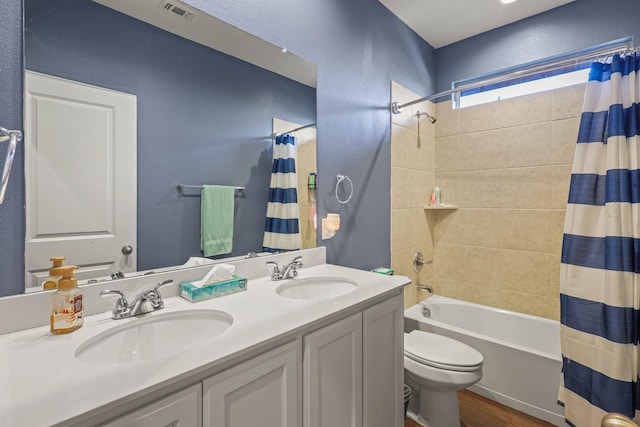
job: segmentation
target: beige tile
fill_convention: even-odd
[[[559,299],[537,296],[525,293],[510,291],[502,291],[502,308],[513,311],[528,314],[535,316],[557,320],[559,316]]]
[[[465,134],[460,136],[460,144],[459,148],[460,158],[460,170],[463,171],[502,168],[506,161],[506,155],[502,139],[502,130],[492,130]]]
[[[404,288],[404,308],[406,309],[414,305],[418,302],[417,297],[417,288],[416,284],[412,284],[407,286]]]
[[[551,268],[553,259],[553,255],[547,253],[509,250],[500,250],[500,256],[499,281],[501,289],[509,290],[541,296],[547,296],[551,281]]]
[[[436,152],[436,141],[435,137],[431,136],[426,136],[422,134],[419,139],[420,153],[420,169],[430,172],[435,172]]]
[[[494,217],[492,227],[485,228],[485,234],[493,235],[495,247],[506,249],[551,253],[550,218],[549,210],[498,210],[492,212]]]
[[[551,183],[550,168],[546,166],[544,167],[532,167],[508,169],[502,170],[500,176],[502,184],[500,190],[500,207],[511,209],[548,209],[550,205],[550,187]]]
[[[551,124],[549,122],[530,125],[506,128],[502,130],[502,149],[506,153],[502,165],[504,167],[541,166],[550,164],[551,148]]]
[[[432,172],[424,172],[411,169],[396,167],[392,167],[392,208],[396,209],[409,208],[422,208],[427,204],[431,191],[435,184],[435,174]]]
[[[463,264],[459,265],[459,269],[462,270],[463,283],[493,288],[499,286],[498,275],[500,268],[500,250],[496,249],[482,247],[462,246],[460,250],[459,259]]]
[[[418,139],[418,133],[414,131],[395,124],[392,125],[391,149],[391,162],[392,166],[401,167],[425,171],[434,171],[435,146],[435,142],[434,138],[423,136]]]
[[[567,205],[571,177],[572,167],[571,165],[550,166],[551,184],[551,202],[550,207],[553,209],[565,209]]]
[[[419,98],[419,96],[407,88],[393,81],[391,83],[391,102],[397,102],[401,104],[407,103]],[[400,114],[391,114],[392,123],[411,129],[417,132],[417,122],[413,115],[414,109],[406,106]]]
[[[502,114],[500,101],[488,103],[460,109],[460,133],[462,134],[502,128]]]
[[[551,95],[550,91],[547,91],[538,93],[499,101],[502,107],[502,126],[507,127],[517,126],[535,123],[549,121],[551,116]]]
[[[452,298],[460,300],[484,305],[492,307],[499,307],[499,299],[497,294],[492,288],[464,283],[446,281],[443,285],[443,295]]]
[[[574,118],[552,121],[551,158],[551,164],[572,164],[574,156],[577,140],[580,121],[580,117]]]
[[[417,208],[412,209],[392,209],[392,252],[418,246],[432,245],[432,240],[423,209]]]
[[[435,168],[436,172],[449,172],[458,171],[460,166],[459,150],[460,144],[460,135],[454,135],[452,136],[436,138],[436,151],[435,155],[436,157]]]
[[[496,208],[501,207],[502,195],[504,183],[504,171],[497,169],[490,169],[488,170],[461,172],[458,176],[458,206],[466,208]]]
[[[460,266],[464,261],[461,257],[463,247],[456,245],[440,245],[435,248],[434,255],[434,262],[435,276],[440,280],[463,282],[463,272]]]
[[[459,237],[462,230],[462,223],[460,219],[460,210],[448,210],[444,211],[427,211],[427,217],[435,216],[435,226],[434,231],[435,245],[436,247],[441,244],[458,244],[460,239]]]
[[[580,117],[582,109],[586,84],[576,85],[558,89],[552,91],[551,110],[551,119],[556,120],[576,117]]]
[[[458,243],[467,246],[478,246],[490,248],[499,248],[501,241],[500,237],[504,232],[504,228],[505,224],[501,224],[501,220],[504,215],[497,215],[503,211],[493,209],[459,209],[458,214],[460,218],[460,228],[458,236]]]
[[[450,100],[435,104],[435,113],[437,120],[435,124],[435,131],[436,137],[448,136],[453,135],[458,135],[460,132],[460,109],[452,109],[452,104]]]
[[[564,227],[566,212],[565,208],[558,210],[552,210],[549,212],[550,218],[550,230],[551,248],[551,252],[557,255],[561,254],[563,237],[564,233]]]

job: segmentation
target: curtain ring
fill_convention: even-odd
[[[337,181],[335,189],[335,193],[336,199],[340,202],[338,203],[344,204],[348,203],[351,199],[353,195],[354,189],[353,184],[349,177],[345,175],[339,174],[337,176]],[[350,193],[347,199],[343,201],[339,196],[338,193],[338,188],[341,183],[345,180],[349,182],[350,186]]]

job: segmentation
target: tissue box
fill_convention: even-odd
[[[391,268],[380,267],[370,271],[385,275],[394,275],[395,270]]]
[[[184,282],[179,285],[179,295],[184,298],[192,302],[197,302],[234,293],[247,290],[247,279],[239,276],[233,275],[233,279],[228,279],[211,283],[201,287],[196,287],[190,282]]]

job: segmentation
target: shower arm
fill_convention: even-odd
[[[11,169],[16,148],[18,142],[22,140],[22,135],[21,131],[14,130],[10,130],[0,127],[0,142],[9,141],[9,146],[7,152],[0,183],[0,204],[3,203]]]

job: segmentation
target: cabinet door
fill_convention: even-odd
[[[399,295],[365,310],[363,314],[363,345],[364,349],[363,362],[363,406],[364,425],[368,427],[403,427],[404,410],[403,387],[403,297]]]
[[[127,415],[106,424],[102,427],[201,427],[201,415],[202,411],[201,406],[202,399],[201,388],[201,384],[199,384],[169,396],[149,405],[143,407]]]
[[[292,342],[251,359],[203,381],[203,426],[210,427],[297,427],[299,423],[299,377],[300,362],[298,342]]]
[[[304,400],[303,409],[304,427],[362,427],[362,315],[359,313],[304,336],[304,357],[303,368]]]

